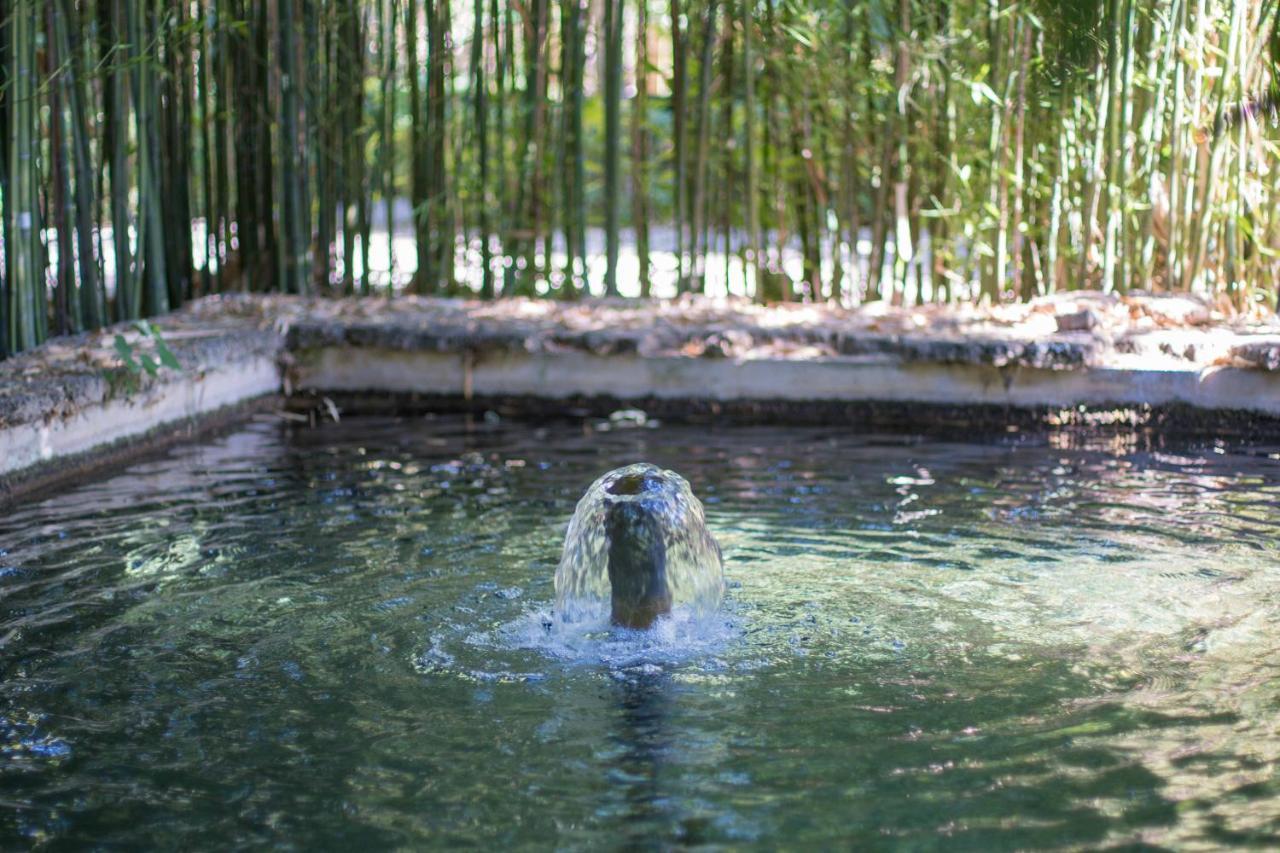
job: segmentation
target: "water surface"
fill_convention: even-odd
[[[539,425],[438,419],[354,420],[306,431],[262,421],[13,510],[0,523],[0,845],[178,847],[416,847],[439,844],[565,848],[845,844],[890,849],[1275,846],[1280,843],[1280,610],[1280,448],[1011,436],[948,441],[827,429],[673,427],[599,430],[594,422]],[[639,459],[676,469],[691,482],[724,549],[728,596],[718,617],[634,634],[557,626],[552,581],[567,522],[582,491],[602,472]]]

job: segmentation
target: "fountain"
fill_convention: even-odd
[[[613,625],[638,629],[650,628],[659,617],[684,608],[698,616],[718,609],[724,591],[721,549],[706,526],[702,505],[681,475],[647,463],[638,463],[611,471],[595,481],[578,504],[567,533],[562,557],[555,576],[558,618],[568,622],[601,617],[607,605]]]

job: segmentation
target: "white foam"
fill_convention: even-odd
[[[621,672],[651,674],[695,666],[724,667],[718,656],[744,634],[730,611],[704,615],[690,607],[678,607],[644,631],[611,626],[607,610],[573,622],[559,620],[549,607],[532,607],[488,630],[469,626],[457,626],[431,634],[428,647],[414,658],[415,668],[426,674],[450,674],[473,681],[539,682],[556,673],[595,668],[615,674]]]

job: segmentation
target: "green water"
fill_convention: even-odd
[[[720,846],[945,849],[1274,846],[1280,844],[1280,610],[1280,448],[1072,442],[1060,436],[937,441],[827,429],[672,428],[599,431],[590,423],[540,426],[441,419],[349,421],[309,431],[260,422],[7,513],[0,532],[0,847],[409,848],[454,844],[490,849]],[[678,470],[690,481],[724,550],[728,592],[722,614],[705,623],[672,623],[646,634],[562,630],[554,621],[552,580],[567,522],[584,488],[603,471],[641,459]]]

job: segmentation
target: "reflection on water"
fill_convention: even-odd
[[[0,835],[4,846],[101,844],[141,847],[492,844],[581,848],[709,844],[1001,849],[1126,844],[1207,848],[1280,845],[1279,612],[1280,451],[1270,447],[1137,441],[1098,444],[1066,434],[943,441],[825,429],[584,430],[582,424],[484,424],[442,419],[357,421],[296,433],[261,422],[13,512],[0,522]],[[651,633],[554,622],[552,581],[567,522],[584,487],[605,471],[642,458],[681,472],[699,496],[724,551],[728,597],[714,619],[665,621]]]

